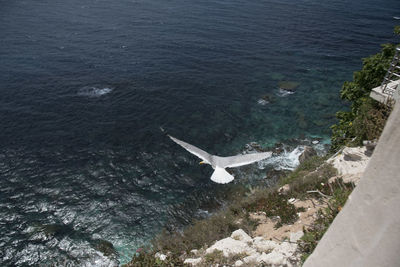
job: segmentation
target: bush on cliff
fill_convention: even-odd
[[[377,139],[380,135],[387,119],[390,113],[390,108],[374,100],[369,97],[372,88],[379,86],[382,82],[391,61],[394,55],[395,49],[395,44],[383,44],[381,52],[364,59],[362,70],[355,72],[353,77],[353,81],[344,83],[340,95],[342,99],[351,102],[351,111],[338,111],[336,116],[340,122],[332,126],[331,151],[337,151],[342,145],[361,145],[363,140],[370,140]]]

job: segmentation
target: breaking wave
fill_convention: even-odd
[[[110,93],[114,89],[107,87],[101,88],[90,86],[85,86],[78,91],[78,95],[80,96],[93,97],[99,97]]]

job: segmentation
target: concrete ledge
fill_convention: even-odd
[[[379,86],[380,87],[373,88],[370,94],[370,97],[384,104],[388,103],[389,95],[385,94],[381,91],[381,87]]]
[[[382,87],[380,86],[377,87],[372,89],[370,95],[370,97],[384,104],[387,104],[390,99],[394,100],[395,101],[400,98],[400,80],[396,81],[387,84],[388,91],[389,90],[393,92],[393,95],[389,95],[389,94],[382,91]]]
[[[400,260],[400,162],[400,104],[396,103],[373,154],[359,183],[350,196],[345,206],[335,219],[312,254],[304,263],[303,267],[335,267],[339,266],[386,267],[399,266]]]

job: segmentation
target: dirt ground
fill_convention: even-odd
[[[312,222],[316,219],[316,215],[318,210],[327,206],[324,202],[313,198],[305,200],[296,200],[293,204],[297,207],[304,207],[306,211],[298,213],[299,219],[293,224],[289,225],[285,225],[275,230],[274,226],[278,221],[265,217],[265,213],[261,212],[255,213],[250,214],[250,217],[259,221],[260,223],[252,234],[252,237],[261,236],[267,239],[274,241],[281,241],[286,239],[290,239],[290,234],[302,231],[304,226],[306,227],[312,224]]]

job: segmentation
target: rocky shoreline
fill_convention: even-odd
[[[321,192],[318,188],[306,191],[307,197],[292,197],[294,188],[298,185],[292,182],[275,189],[276,194],[283,197],[288,204],[294,206],[297,214],[296,219],[290,223],[280,223],[284,220],[278,216],[272,216],[263,211],[248,210],[249,218],[257,222],[257,227],[252,231],[247,232],[243,229],[234,230],[231,235],[216,241],[211,246],[204,246],[199,249],[193,249],[189,252],[183,252],[179,257],[185,266],[297,266],[301,266],[302,252],[300,248],[303,241],[304,230],[314,223],[318,218],[323,210],[329,206],[330,197]],[[357,184],[372,153],[370,149],[363,147],[345,147],[334,155],[326,160],[316,168],[303,176],[302,180],[306,180],[308,176],[315,180],[315,175],[319,176],[324,173],[320,171],[327,166],[333,166],[336,174],[326,178],[329,184],[320,183],[324,186],[330,187],[339,180],[345,183]],[[161,263],[169,259],[171,252],[167,251],[159,251],[152,256]],[[311,158],[315,157],[315,151],[305,148],[303,153],[300,157],[304,163]]]

